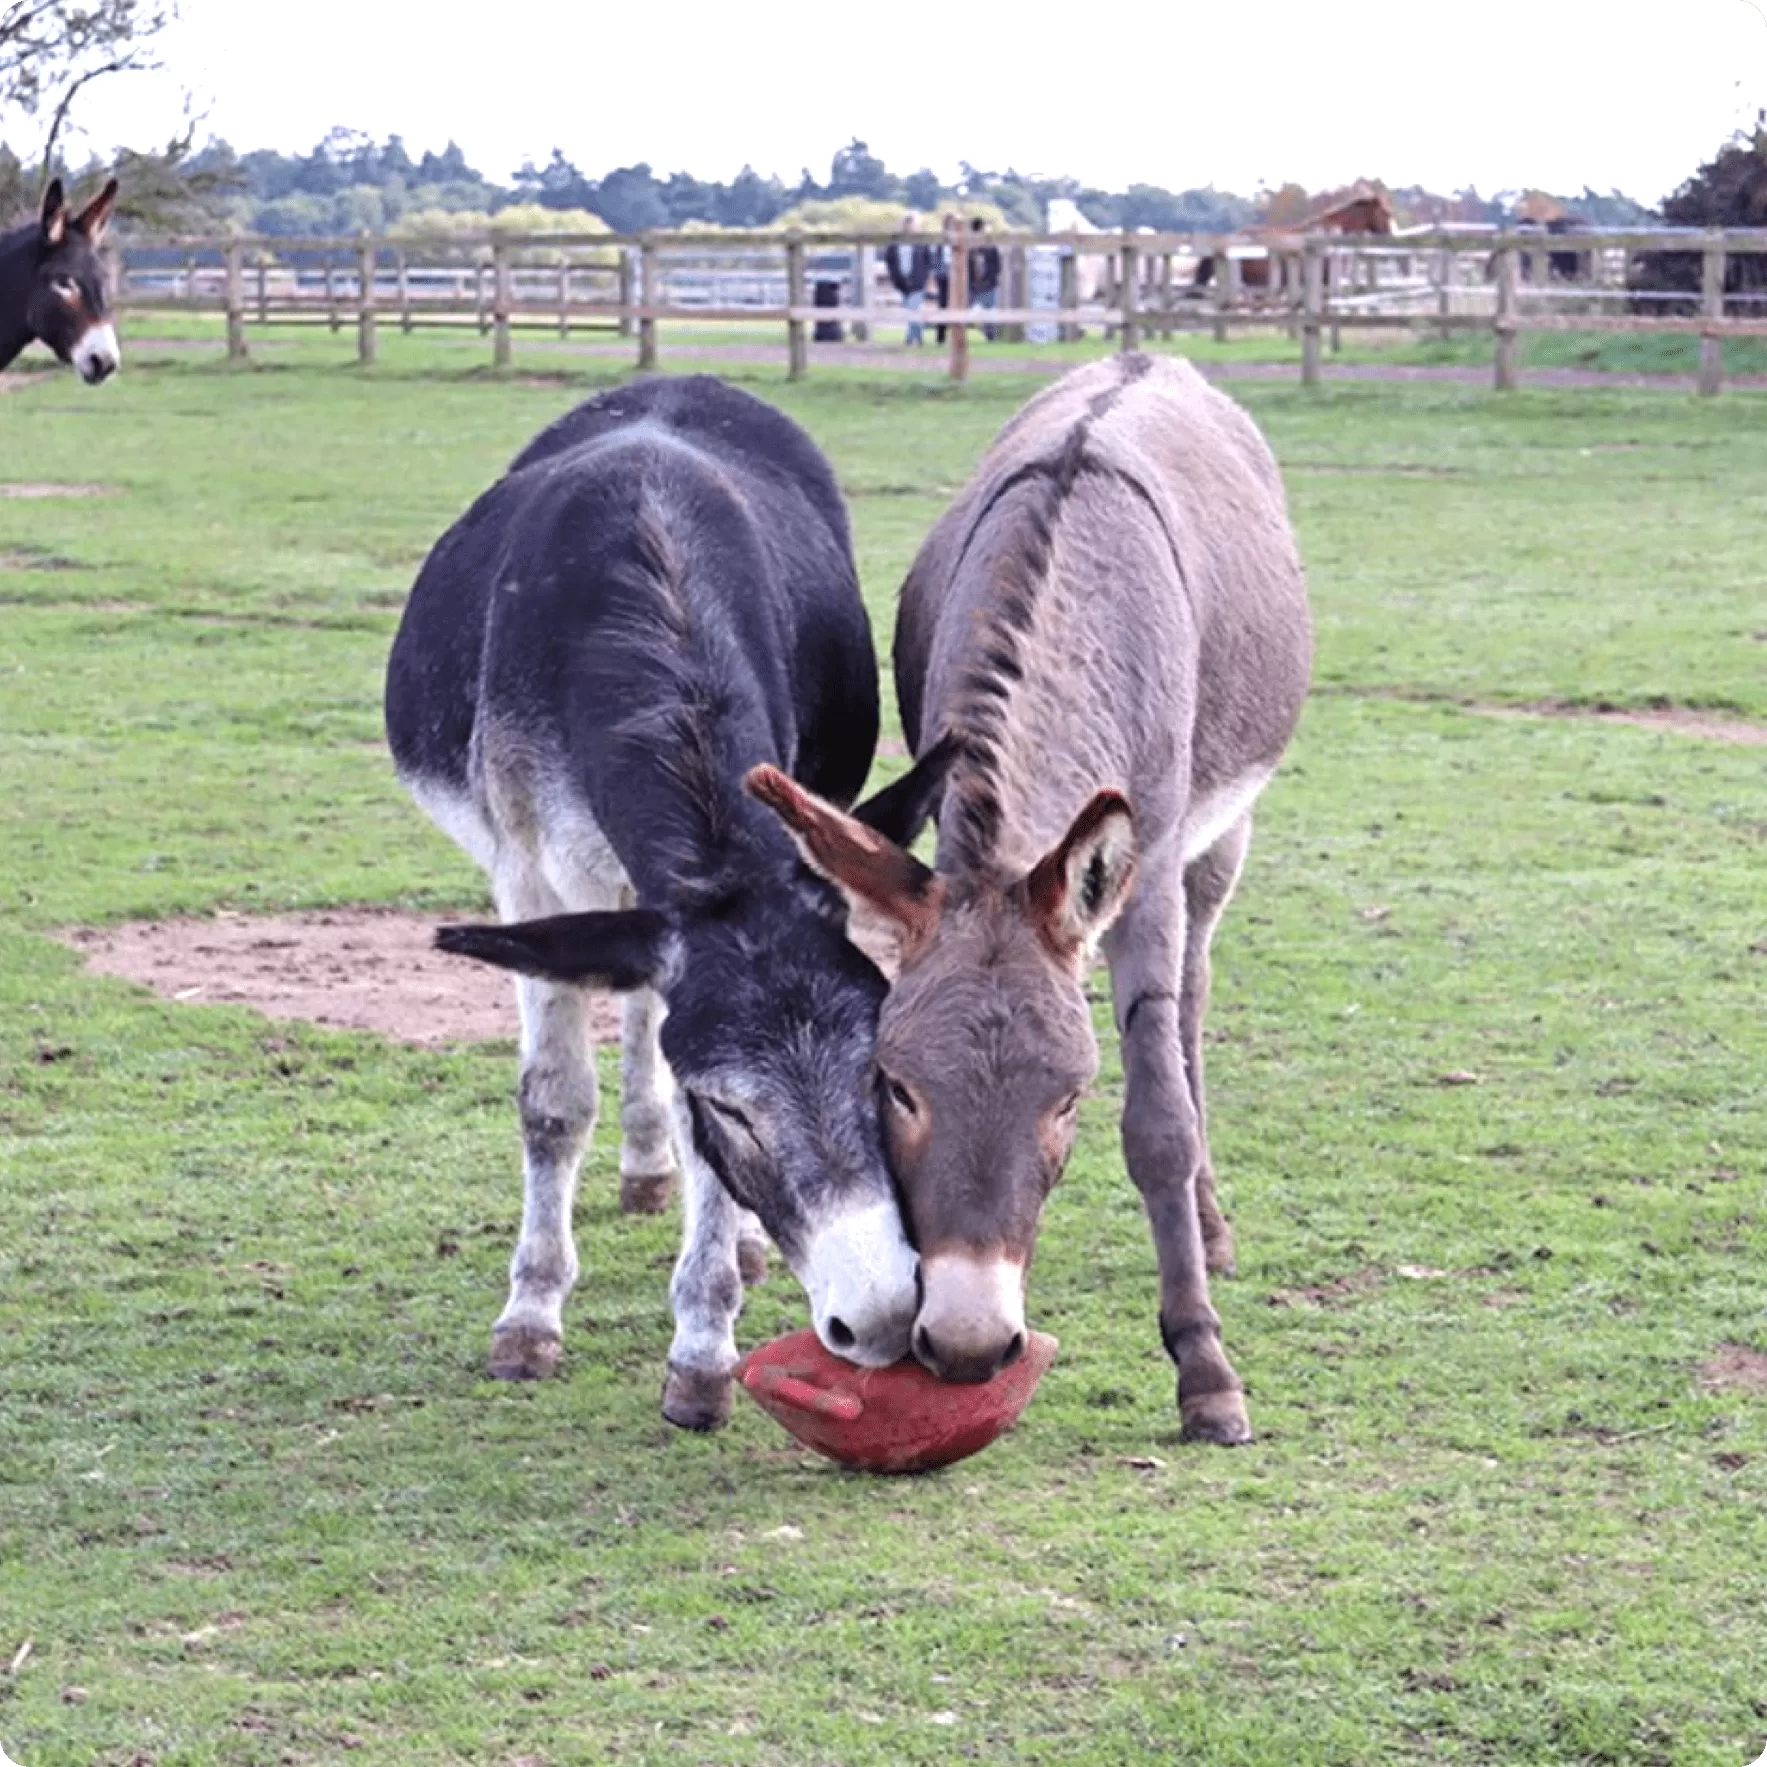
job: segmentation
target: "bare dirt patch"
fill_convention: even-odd
[[[115,487],[92,483],[37,481],[0,481],[0,498],[22,500],[73,499],[114,495]]]
[[[146,985],[163,998],[183,1004],[241,1004],[274,1018],[366,1031],[418,1046],[513,1039],[519,1030],[510,980],[482,966],[437,952],[430,941],[442,919],[374,909],[347,909],[269,917],[232,914],[128,923],[115,927],[66,929],[59,937],[86,956],[91,969]],[[618,1040],[620,1004],[612,995],[591,995],[588,1008],[591,1033],[598,1043]]]
[[[56,554],[36,550],[0,548],[0,571],[65,571],[79,568],[75,561]]]
[[[1767,1353],[1737,1343],[1727,1343],[1721,1345],[1698,1369],[1699,1384],[1707,1388],[1736,1390],[1758,1395],[1767,1394]]]
[[[0,394],[22,390],[50,376],[47,372],[27,371],[0,371]]]
[[[1318,1286],[1294,1289],[1277,1289],[1266,1296],[1266,1303],[1273,1307],[1327,1307],[1343,1304],[1379,1289],[1384,1281],[1384,1274],[1378,1266],[1367,1265]]]
[[[1585,704],[1556,699],[1507,703],[1443,696],[1416,689],[1371,686],[1335,689],[1359,697],[1387,699],[1426,705],[1445,705],[1482,716],[1498,718],[1542,718],[1577,720],[1655,730],[1671,734],[1748,746],[1767,746],[1767,723],[1734,714],[1668,704],[1628,707],[1599,702]]]
[[[1529,704],[1511,708],[1481,705],[1473,708],[1485,714],[1577,718],[1649,729],[1748,746],[1767,746],[1767,725],[1730,715],[1683,707],[1668,706],[1637,709],[1601,705],[1585,706],[1553,701]]]

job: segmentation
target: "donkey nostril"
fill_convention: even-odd
[[[829,1344],[835,1349],[844,1351],[852,1348],[856,1342],[855,1335],[845,1322],[837,1316],[832,1316],[827,1320],[826,1331]]]
[[[1010,1367],[1022,1357],[1026,1346],[1026,1338],[1023,1330],[1015,1333],[1007,1347],[1000,1364],[1001,1370]]]
[[[935,1368],[937,1360],[932,1340],[926,1328],[922,1325],[917,1327],[914,1334],[914,1349],[917,1359],[929,1368]]]

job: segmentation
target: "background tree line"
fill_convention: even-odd
[[[897,175],[857,137],[835,153],[824,180],[807,169],[792,184],[746,167],[723,183],[680,171],[659,175],[643,161],[590,177],[556,147],[543,165],[528,161],[504,184],[472,165],[456,142],[414,153],[397,134],[378,141],[351,129],[334,128],[304,154],[258,149],[240,153],[223,140],[195,147],[189,131],[160,150],[114,156],[124,181],[124,222],[154,229],[229,229],[278,237],[454,231],[500,221],[523,230],[608,229],[622,233],[698,226],[889,225],[907,208],[930,216],[952,208],[1016,227],[1041,228],[1051,199],[1071,199],[1087,221],[1103,229],[1224,232],[1267,220],[1290,225],[1318,206],[1322,196],[1294,183],[1248,196],[1204,186],[1175,191],[1141,182],[1115,192],[1066,178],[984,170],[966,161],[953,181],[926,169]],[[1446,195],[1411,186],[1390,189],[1401,222],[1498,222],[1510,205],[1469,188]],[[0,143],[0,216],[29,213],[43,185],[43,167]],[[1644,220],[1651,212],[1628,196],[1587,191],[1561,199],[1568,211],[1597,226]],[[58,153],[52,168],[79,181],[101,167],[68,166]]]
[[[504,186],[471,165],[456,142],[414,158],[396,134],[379,143],[357,131],[335,127],[303,155],[261,149],[239,154],[223,140],[197,147],[198,121],[190,116],[162,149],[126,149],[74,166],[66,150],[78,102],[95,81],[161,66],[157,46],[174,13],[176,0],[0,0],[0,222],[32,212],[51,174],[84,183],[114,169],[123,182],[120,218],[141,227],[190,229],[223,227],[281,236],[462,228],[472,216],[535,228],[579,226],[627,232],[695,226],[755,227],[787,223],[876,225],[904,207],[930,214],[952,206],[1025,229],[1043,226],[1051,199],[1067,198],[1098,228],[1214,232],[1266,221],[1292,225],[1317,207],[1321,196],[1293,183],[1248,197],[1203,186],[1175,191],[1139,182],[1115,193],[1072,180],[987,171],[965,162],[951,184],[927,168],[899,175],[856,136],[834,154],[825,182],[806,169],[794,185],[747,167],[726,183],[678,171],[660,177],[643,161],[589,177],[556,146],[543,166],[527,161]],[[1767,131],[1759,121],[1753,131],[1735,136],[1654,211],[1617,191],[1555,198],[1567,214],[1599,227],[1659,218],[1683,224],[1735,224],[1767,217]],[[1512,204],[1470,188],[1443,195],[1414,186],[1388,190],[1400,222],[1501,222]]]

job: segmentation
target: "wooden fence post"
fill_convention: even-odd
[[[1720,393],[1723,377],[1723,339],[1714,328],[1722,322],[1725,273],[1725,250],[1722,231],[1708,231],[1702,255],[1702,318],[1705,326],[1701,333],[1698,390],[1700,395],[1710,397]]]
[[[335,334],[341,329],[342,320],[336,284],[335,265],[332,255],[328,252],[326,256],[324,274],[326,295],[328,306],[328,318],[330,330]]]
[[[1316,240],[1308,239],[1305,244],[1303,266],[1302,380],[1304,386],[1319,385],[1321,364],[1321,324],[1324,307],[1325,267],[1322,249]]]
[[[1023,309],[1029,306],[1028,257],[1026,248],[1020,244],[1003,248],[999,299],[1000,305],[1010,309]],[[1021,322],[997,326],[997,336],[1004,342],[1021,343],[1025,342],[1025,325]]]
[[[862,314],[869,309],[874,282],[874,267],[873,247],[867,244],[860,244],[855,247],[854,282],[854,304]],[[854,342],[865,343],[870,341],[869,322],[860,316],[851,322],[851,334]]]
[[[1217,240],[1214,245],[1213,261],[1214,265],[1214,317],[1213,338],[1218,344],[1227,340],[1227,316],[1232,294],[1229,280],[1231,260],[1224,240]]]
[[[568,252],[560,252],[558,271],[558,331],[561,339],[567,339],[570,331],[570,303],[571,273]]]
[[[1122,325],[1120,336],[1120,349],[1126,353],[1136,351],[1140,346],[1139,301],[1140,261],[1139,247],[1132,243],[1125,243],[1121,248],[1121,276]]]
[[[1451,249],[1443,248],[1435,254],[1437,285],[1438,336],[1445,342],[1452,336],[1452,328],[1448,322],[1451,313],[1452,301],[1451,293],[1454,261],[1454,255]]]
[[[808,372],[807,326],[797,313],[807,302],[807,289],[805,247],[799,230],[794,228],[789,231],[787,246],[787,305],[792,312],[788,319],[788,380],[802,380]]]
[[[372,365],[377,355],[377,327],[375,307],[375,280],[378,253],[365,231],[359,238],[358,274],[359,278],[358,305],[358,362],[363,365]]]
[[[1517,383],[1517,336],[1515,324],[1516,303],[1517,249],[1513,235],[1500,236],[1496,252],[1496,312],[1494,320],[1494,387],[1498,390],[1513,390]]]
[[[267,281],[268,266],[266,254],[261,248],[256,255],[256,280],[258,315],[260,324],[269,324],[269,311]]]
[[[226,347],[228,360],[244,361],[248,354],[245,332],[242,248],[237,242],[229,242],[225,252]]]
[[[638,367],[640,371],[656,371],[658,356],[657,320],[641,309],[655,307],[660,301],[661,285],[658,249],[649,234],[642,237],[637,294],[640,313],[638,320]]]
[[[493,244],[493,366],[498,369],[509,368],[511,361],[511,340],[510,327],[512,303],[511,269],[508,243],[498,238]]]
[[[1060,309],[1072,311],[1078,307],[1078,254],[1072,246],[1062,248],[1062,255],[1059,261],[1059,288],[1058,301]],[[1072,322],[1064,321],[1057,325],[1058,342],[1071,344],[1080,338],[1080,328]]]
[[[969,305],[968,254],[962,220],[954,220],[946,228],[946,246],[949,268],[948,299],[952,310],[962,312]],[[949,379],[960,383],[967,380],[969,368],[969,327],[963,323],[949,326]]]
[[[397,299],[400,315],[400,328],[403,333],[408,334],[413,330],[414,321],[411,306],[408,273],[408,255],[402,247],[396,254],[396,279]]]
[[[635,304],[635,270],[633,254],[630,247],[621,247],[619,251],[617,270],[617,295],[620,311],[618,324],[620,337],[631,337],[634,332],[634,320],[631,309]]]

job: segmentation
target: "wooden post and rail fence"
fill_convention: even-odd
[[[1494,387],[1516,386],[1522,334],[1553,331],[1685,335],[1699,338],[1698,392],[1715,396],[1723,385],[1725,339],[1767,336],[1767,261],[1726,281],[1732,259],[1767,259],[1767,230],[1612,229],[1550,236],[1535,230],[1438,229],[1394,236],[994,233],[986,241],[1002,251],[1001,306],[972,306],[967,271],[977,235],[955,226],[943,238],[949,304],[917,317],[947,330],[946,372],[954,382],[968,378],[974,326],[1012,340],[1070,343],[1092,328],[1132,351],[1148,337],[1278,328],[1299,337],[1303,385],[1321,381],[1325,340],[1336,350],[1342,332],[1402,330],[1435,339],[1482,331],[1491,337]],[[205,237],[125,240],[117,246],[122,307],[222,313],[229,358],[248,356],[247,324],[342,324],[353,305],[360,362],[376,361],[380,321],[396,319],[401,329],[469,325],[490,336],[493,366],[510,366],[516,330],[596,330],[635,341],[638,369],[657,369],[665,325],[784,325],[789,376],[803,379],[813,364],[812,328],[828,322],[871,340],[917,316],[883,298],[876,272],[896,235],[860,232],[710,230],[637,235],[488,235],[422,239]],[[1636,287],[1633,266],[1668,252],[1684,267],[1674,289]],[[1553,259],[1578,265],[1576,275],[1559,275]]]

